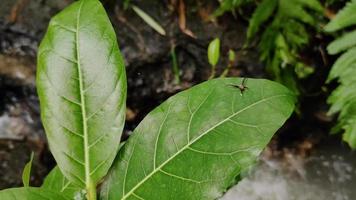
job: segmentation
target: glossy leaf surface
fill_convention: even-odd
[[[227,78],[225,79],[214,79],[198,85],[185,91],[181,92],[170,98],[148,114],[135,130],[133,134],[121,149],[110,173],[108,178],[102,187],[101,198],[105,200],[142,199],[152,200],[185,199],[206,200],[218,198],[235,181],[235,177],[243,170],[250,166],[270,140],[273,135],[282,125],[292,112],[294,107],[295,96],[281,84],[266,80],[248,79],[246,85],[248,89],[241,94],[239,89],[230,84],[239,85],[242,80],[237,78]]]
[[[40,187],[49,190],[55,191],[60,193],[64,196],[69,199],[74,199],[74,197],[79,196],[81,195],[82,189],[78,186],[77,186],[72,183],[66,178],[63,175],[59,169],[57,165],[47,176],[44,181],[43,185]]]
[[[40,46],[38,54],[37,85],[41,108],[41,115],[51,151],[55,158],[60,169],[68,180],[84,188],[92,187],[106,174],[113,161],[118,149],[124,122],[126,91],[126,79],[123,61],[118,47],[115,33],[103,7],[98,0],[80,0],[71,5],[52,18],[45,36]]]
[[[24,188],[15,188],[3,190],[0,191],[0,199],[3,200],[70,200],[61,195],[61,194],[51,191],[38,188],[26,187],[22,187]]]

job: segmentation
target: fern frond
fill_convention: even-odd
[[[328,32],[334,32],[353,25],[356,25],[356,0],[352,0],[352,1],[347,3],[345,7],[340,11],[339,12],[332,21],[327,24],[324,29]]]
[[[314,17],[310,14],[309,14],[305,8],[309,8],[309,9],[321,12],[323,9],[320,3],[316,0],[279,0],[279,7],[277,16],[280,17],[287,18],[285,17],[291,18],[295,18],[293,19],[298,20],[307,24],[313,25],[315,22]]]
[[[356,148],[356,30],[344,34],[332,42],[328,45],[328,53],[331,54],[343,53],[334,63],[328,77],[327,82],[329,82],[336,79],[340,84],[331,94],[328,99],[328,102],[331,106],[329,110],[329,115],[339,113],[337,125],[333,128],[333,132],[339,132],[343,131],[343,140],[347,142],[352,148]],[[325,27],[326,31],[333,32],[356,24],[356,0],[348,3]]]
[[[251,19],[247,33],[248,40],[254,37],[264,24],[265,28],[259,43],[259,47],[261,60],[266,63],[268,72],[273,75],[276,80],[284,84],[294,91],[298,94],[298,86],[296,77],[303,78],[307,76],[313,72],[313,68],[305,64],[299,60],[298,52],[309,42],[309,35],[306,29],[306,25],[314,26],[316,20],[314,15],[310,14],[310,11],[316,11],[317,13],[321,13],[323,9],[318,0],[263,0],[256,9]],[[284,76],[290,76],[287,78]]]
[[[256,33],[258,32],[261,25],[262,24],[271,17],[277,6],[278,0],[263,0],[259,6],[258,6],[253,14],[251,20],[250,18],[249,27],[247,33],[247,38],[250,39],[255,36]]]
[[[327,49],[329,54],[334,55],[346,50],[356,45],[356,30],[345,34],[328,45]],[[356,13],[356,10],[355,11]]]
[[[334,79],[338,79],[341,83],[348,83],[354,79],[355,77],[356,79],[356,73],[355,75],[350,77],[349,70],[352,70],[352,66],[356,64],[356,47],[353,47],[348,50],[337,59],[333,65],[328,77],[327,82],[329,82]]]
[[[248,3],[252,2],[252,0],[221,0],[220,3],[220,5],[218,9],[214,11],[213,16],[217,17],[222,15],[223,14],[228,11],[233,11],[238,8]]]

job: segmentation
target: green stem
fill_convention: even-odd
[[[174,77],[175,75],[175,80],[176,84],[180,84],[179,69],[178,65],[178,61],[176,57],[175,47],[173,46],[172,45],[171,52],[172,62]]]
[[[212,65],[212,66],[211,70],[212,68],[210,76],[208,79],[210,79],[214,78],[215,74],[215,70],[216,72],[215,67],[216,69],[215,65]]]
[[[230,63],[225,69],[221,75],[219,76],[222,77],[226,77],[226,76],[228,73],[232,65]]]
[[[96,192],[96,188],[95,186],[92,182],[88,185],[87,190],[87,196],[86,194],[87,200],[94,200],[98,199],[95,197],[97,197]]]

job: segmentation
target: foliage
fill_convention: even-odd
[[[214,77],[215,75],[215,69],[220,57],[220,39],[218,38],[216,38],[210,42],[208,48],[208,53],[207,51],[208,57],[208,61],[212,68],[211,71],[210,79]]]
[[[228,53],[228,64],[226,68],[225,68],[223,72],[220,76],[221,77],[225,77],[228,73],[230,69],[231,69],[233,65],[236,60],[236,54],[231,48]]]
[[[68,199],[73,199],[73,197],[78,197],[74,199],[82,199],[85,195],[85,192],[78,186],[72,183],[64,176],[63,175],[57,165],[47,176],[44,181],[43,185],[41,187],[42,189],[49,190],[58,191],[64,196]],[[82,198],[78,198],[81,197],[83,197]]]
[[[356,28],[345,33],[329,44],[328,49],[329,54],[333,54],[333,55],[342,53],[333,65],[328,78],[327,83],[335,79],[341,84],[332,92],[332,93],[328,99],[328,103],[332,105],[329,111],[330,114],[340,113],[338,119],[338,123],[334,128],[333,132],[339,132],[344,129],[343,139],[353,148],[356,148]],[[356,25],[356,15],[355,11],[356,7],[356,0],[353,0],[346,5],[336,16],[336,17],[329,22],[325,28],[326,32],[333,32],[340,31],[346,28]]]
[[[298,78],[305,78],[314,72],[313,68],[304,63],[299,57],[298,52],[309,43],[309,36],[307,32],[307,27],[315,27],[315,16],[307,11],[315,11],[320,14],[323,9],[318,0],[262,0],[257,6],[249,22],[249,27],[247,33],[247,38],[250,43],[263,26],[263,31],[258,46],[260,53],[261,60],[265,62],[267,67],[267,71],[271,74],[273,78],[287,86],[298,94],[299,92],[297,81]],[[219,16],[225,12],[233,10],[243,6],[254,1],[244,0],[223,0],[220,4],[220,8],[215,11],[215,16]]]
[[[26,164],[23,171],[22,175],[22,179],[24,187],[29,187],[30,177],[32,165],[34,154],[32,151],[29,162],[27,163]]]
[[[166,35],[166,33],[165,31],[160,24],[156,21],[150,16],[142,10],[136,6],[135,5],[131,5],[132,8],[137,15],[142,19],[152,28],[160,34],[162,35]]]
[[[277,129],[281,126],[292,111],[294,106],[294,97],[287,89],[271,81],[263,80],[249,79],[249,89],[241,96],[239,90],[229,85],[239,84],[242,79],[232,78],[210,80],[178,94],[170,98],[146,116],[120,151],[102,191],[102,199],[106,200],[117,199],[130,199],[134,197],[141,199],[198,199],[217,199],[234,181],[236,176],[243,170],[250,166],[257,156],[267,144]]]
[[[236,9],[251,2],[253,2],[253,0],[221,0],[219,8],[213,13],[213,16],[217,17],[223,14],[228,11],[230,11],[234,12],[235,10]]]
[[[212,41],[211,41],[208,47],[208,59],[209,63],[213,66],[217,66],[216,65],[218,62],[220,55],[220,39],[218,38],[216,38]]]
[[[0,199],[3,200],[54,200],[69,200],[64,196],[58,191],[50,190],[52,191],[45,190],[41,188],[25,187],[21,187],[23,188],[14,188],[2,190],[0,192]]]
[[[52,19],[38,51],[37,85],[41,109],[41,115],[51,151],[58,165],[48,176],[41,188],[28,187],[8,189],[0,192],[0,199],[9,200],[23,199],[34,200],[54,199],[58,200],[71,199],[82,199],[93,200],[97,199],[96,190],[100,190],[101,199],[126,199],[130,198],[159,199],[216,199],[235,181],[235,177],[252,163],[267,144],[273,135],[283,124],[293,111],[295,96],[285,87],[275,82],[259,79],[251,79],[248,83],[248,90],[241,94],[239,88],[231,87],[242,82],[240,78],[213,79],[174,95],[151,112],[139,125],[125,144],[120,145],[121,134],[124,126],[126,91],[126,79],[125,70],[113,29],[104,9],[98,0],[79,0],[66,8]],[[29,170],[25,170],[24,174],[29,177]],[[27,177],[24,182],[28,183]]]
[[[247,34],[248,40],[250,40],[255,37],[263,25],[266,25],[259,42],[259,48],[261,55],[261,59],[267,64],[267,69],[277,81],[283,83],[296,92],[298,92],[296,80],[296,76],[299,78],[304,78],[314,71],[313,69],[299,60],[298,52],[309,43],[309,36],[306,29],[306,25],[315,26],[315,17],[307,11],[310,10],[316,11],[320,13],[323,9],[319,2],[316,0],[263,0],[255,10],[250,22]]]
[[[126,80],[124,64],[117,45],[115,32],[100,2],[96,0],[83,0],[74,3],[53,18],[50,23],[46,34],[39,48],[38,56],[37,85],[41,109],[41,116],[51,151],[61,170],[69,180],[87,191],[89,196],[96,196],[89,192],[95,192],[95,186],[106,174],[116,155],[124,123],[126,91]]]

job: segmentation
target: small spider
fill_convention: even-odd
[[[243,78],[242,83],[238,85],[232,84],[228,84],[231,86],[236,88],[240,90],[240,95],[242,96],[244,91],[248,89],[248,87],[246,85],[247,78]]]

